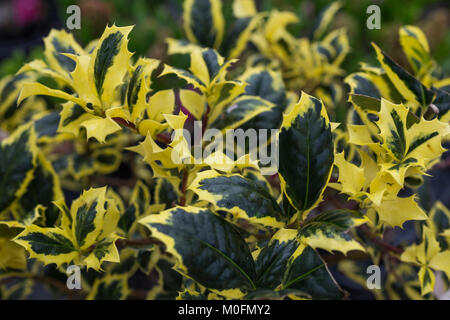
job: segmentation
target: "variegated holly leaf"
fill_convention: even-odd
[[[450,211],[441,201],[436,201],[429,213],[429,218],[430,218],[427,222],[427,224],[432,231],[436,234],[436,237],[439,242],[441,248],[445,250],[450,248],[450,237],[447,236],[450,235]]]
[[[222,43],[224,32],[225,23],[222,11],[222,2],[219,0],[186,0],[183,8],[184,28],[188,38],[192,43],[196,43],[206,47],[218,49]]]
[[[128,35],[133,27],[113,27],[107,27],[92,52],[86,53],[80,48],[73,50],[76,45],[72,37],[66,37],[68,42],[63,44],[61,38],[61,33],[50,35],[46,44],[47,58],[52,60],[49,67],[45,67],[45,63],[33,62],[18,72],[33,70],[47,75],[50,68],[52,76],[57,78],[62,83],[60,87],[70,87],[72,94],[59,89],[52,88],[37,82],[31,82],[24,84],[19,97],[18,102],[35,95],[44,95],[57,97],[75,104],[76,108],[69,105],[64,116],[61,117],[61,127],[71,126],[66,130],[76,134],[81,126],[86,128],[88,138],[93,137],[103,143],[107,135],[119,131],[120,127],[112,118],[120,118],[124,121],[130,121],[130,113],[128,109],[122,108],[119,100],[120,94],[119,92],[125,78],[131,71],[130,61],[132,53],[128,51]],[[80,112],[80,107],[85,112]]]
[[[383,140],[383,146],[395,159],[401,163],[417,163],[423,165],[427,165],[429,161],[438,158],[444,151],[441,142],[444,137],[450,133],[450,126],[446,123],[439,121],[437,118],[432,120],[425,120],[423,117],[409,128],[407,126],[408,109],[402,105],[395,105],[382,98],[380,111],[378,115],[379,120],[376,123],[380,130],[380,135]]]
[[[275,290],[278,292],[285,292],[291,290],[297,291],[300,296],[307,296],[316,299],[335,299],[343,297],[343,293],[329,272],[325,264],[314,249],[299,241],[296,229],[281,229],[273,236],[267,245],[253,253],[256,265],[256,283],[258,288]]]
[[[123,80],[124,76],[128,73],[130,60],[132,53],[128,51],[128,40],[127,38],[133,27],[132,26],[124,27],[117,27],[114,25],[111,27],[107,27],[101,37],[96,47],[92,53],[89,63],[88,76],[91,84],[93,83],[99,97],[103,104],[110,105],[115,98],[115,92],[116,88]]]
[[[172,56],[176,55],[180,55],[184,57],[187,62],[180,65],[175,65],[176,69],[168,66],[162,71],[162,75],[173,73],[204,92],[216,82],[215,80],[224,80],[224,76],[229,65],[229,63],[225,63],[225,59],[215,50],[210,48],[206,48],[184,41],[169,38],[167,41],[168,45],[168,54]]]
[[[131,73],[130,79],[128,83],[124,83],[124,87],[122,91],[121,101],[126,105],[132,123],[140,123],[141,119],[146,119],[158,121],[162,121],[162,113],[172,113],[174,106],[174,99],[172,90],[162,90],[162,92],[151,92],[150,86],[151,82],[148,75],[152,75],[160,66],[160,61],[153,59],[140,58],[135,64]],[[152,93],[150,99],[146,96]]]
[[[57,131],[59,126],[60,118],[60,114],[57,112],[44,112],[37,114],[33,117],[32,121],[34,122],[34,126],[36,133],[37,138],[39,143],[54,143],[66,140],[70,136],[62,134]]]
[[[434,66],[433,62],[430,56],[430,51],[427,39],[423,32],[418,27],[410,25],[402,26],[399,30],[399,39],[404,52],[415,74],[419,76],[419,80],[425,78],[430,72]]]
[[[20,92],[21,87],[24,83],[35,80],[35,78],[32,74],[28,73],[20,73],[20,74],[3,77],[0,81],[0,119],[2,119],[2,127],[4,130],[4,123],[17,112],[19,111],[17,107],[19,105],[17,102],[17,98]]]
[[[21,197],[26,191],[27,186],[33,178],[34,169],[35,169],[38,152],[36,144],[36,135],[33,125],[24,125],[7,138],[1,142],[0,149],[0,191],[2,195],[0,198],[0,213],[9,208],[15,199]]]
[[[380,100],[382,97],[396,103],[400,103],[405,100],[389,79],[388,75],[386,73],[382,68],[378,68],[365,64],[361,64],[362,71],[350,74],[343,80],[350,86],[350,91],[349,100],[353,100],[351,95],[360,95],[370,97],[374,99]],[[356,104],[364,109],[367,109],[366,105]]]
[[[350,143],[361,146],[367,146],[370,150],[369,154],[359,149],[359,154],[362,159],[362,165],[358,166],[348,161],[340,154],[336,156],[336,165],[339,169],[339,181],[341,185],[340,190],[361,201],[368,198],[375,203],[378,213],[383,215],[383,221],[386,217],[390,223],[402,223],[407,220],[407,212],[409,212],[411,219],[423,219],[425,216],[422,210],[417,209],[400,214],[394,215],[390,218],[386,215],[387,211],[383,207],[390,207],[394,200],[411,209],[417,207],[408,200],[395,199],[399,191],[408,182],[421,176],[445,150],[442,146],[442,141],[449,134],[450,126],[436,118],[432,120],[427,120],[422,117],[418,118],[412,115],[409,108],[401,104],[394,104],[382,98],[380,104],[379,110],[372,113],[357,112],[364,124],[348,124],[349,139]],[[376,121],[368,120],[368,114],[376,117]],[[386,204],[380,204],[386,195]],[[413,116],[413,121],[409,120]]]
[[[252,119],[263,113],[268,113],[275,107],[272,103],[268,101],[255,96],[248,96],[244,95],[232,101],[232,103],[229,107],[225,109],[223,113],[216,118],[215,121],[210,124],[210,126],[219,130],[224,131],[230,129],[235,129],[246,123]]]
[[[73,201],[70,210],[65,204],[62,198],[54,203],[61,210],[61,227],[44,228],[33,225],[26,226],[22,232],[13,240],[23,246],[29,253],[31,258],[35,258],[47,264],[55,263],[59,266],[66,263],[74,262],[100,271],[103,261],[119,262],[119,257],[115,243],[117,237],[115,231],[119,217],[119,213],[115,200],[111,198],[106,198],[106,188],[86,190],[79,198]]]
[[[407,108],[401,105],[395,105],[383,99],[381,103],[381,107],[377,124],[380,130],[380,134],[383,139],[383,146],[390,152],[392,156],[401,161],[406,154],[408,146],[407,143],[406,126],[408,110]]]
[[[372,43],[377,55],[377,59],[392,83],[405,100],[415,102],[425,110],[433,100],[434,96],[433,92],[428,89],[425,85],[415,78],[393,60],[383,51],[376,45]]]
[[[179,193],[178,186],[169,180],[164,178],[159,178],[156,183],[154,198],[156,204],[163,204],[167,208],[171,208],[176,204],[179,197]]]
[[[31,225],[26,227],[24,231],[17,236],[14,241],[25,248],[26,251],[30,254],[30,258],[35,258],[41,261],[45,264],[49,264],[54,263],[59,266],[63,264],[72,262],[78,255],[75,243],[73,242],[71,234],[68,232],[59,228],[43,228],[35,225]]]
[[[294,48],[296,44],[296,38],[288,31],[287,26],[298,22],[299,20],[298,16],[293,12],[285,11],[272,10],[256,32],[251,36],[251,41],[266,58],[273,59],[278,59],[287,64],[292,63],[291,54],[294,54]]]
[[[72,223],[71,231],[77,247],[83,250],[88,248],[94,244],[95,240],[100,234],[102,230],[106,208],[106,188],[102,188],[98,189],[91,189],[85,192],[77,199],[72,204],[70,210],[70,215]]]
[[[386,223],[391,226],[397,226],[402,227],[405,222],[409,220],[426,220],[428,215],[423,211],[415,200],[415,195],[409,197],[403,198],[399,197],[391,199],[385,199],[378,205],[375,204],[373,207],[376,211],[378,215],[379,220]]]
[[[282,189],[291,203],[297,210],[304,212],[314,207],[321,199],[322,194],[329,179],[334,159],[334,151],[331,128],[325,107],[321,101],[303,92],[300,101],[284,116],[279,135],[279,175]]]
[[[357,72],[351,74],[344,79],[345,83],[349,85],[350,89],[350,93],[349,100],[353,94],[354,95],[368,97],[375,99],[381,99],[381,94],[371,74],[363,72]],[[361,103],[360,105],[366,105]]]
[[[81,125],[84,121],[92,119],[94,117],[89,113],[85,112],[85,109],[79,105],[72,102],[67,102],[62,105],[62,110],[60,113],[60,119],[58,128],[58,132],[63,133],[71,134],[77,137],[80,130]]]
[[[118,227],[126,234],[129,234],[133,229],[133,227],[140,216],[146,215],[150,205],[150,194],[148,189],[142,181],[138,181],[135,186],[133,190],[130,198],[129,205],[123,213],[122,213],[118,223]]]
[[[157,214],[147,216],[139,221],[151,231],[152,236],[163,242],[166,247],[166,251],[174,256],[177,261],[174,269],[213,291],[230,298],[239,298],[243,296],[245,291],[255,288],[255,266],[249,250],[244,240],[236,229],[222,218],[205,209],[193,207],[176,207]]]
[[[257,96],[263,99],[271,102],[281,107],[282,105],[286,103],[286,89],[280,72],[264,67],[254,67],[246,70],[239,78],[242,81],[246,82],[245,94],[251,96]]]
[[[333,31],[326,36],[320,44],[319,46],[324,47],[335,49],[334,50],[331,55],[325,54],[327,58],[329,63],[333,66],[340,66],[344,60],[350,50],[349,41],[346,30],[342,28]],[[338,73],[340,71],[335,71]]]
[[[97,240],[93,248],[91,253],[85,258],[83,262],[89,270],[89,268],[96,270],[101,270],[102,263],[105,261],[117,263],[121,262],[120,261],[120,257],[117,249],[115,243],[119,236],[113,235],[108,235]]]
[[[192,183],[189,188],[197,194],[200,200],[205,200],[213,204],[216,209],[226,211],[232,214],[235,219],[243,219],[252,223],[261,224],[265,226],[276,227],[282,227],[285,223],[282,211],[276,201],[268,191],[259,184],[238,174],[233,174],[223,175],[213,170],[208,170],[198,174]]]
[[[41,216],[43,219],[45,226],[51,227],[55,225],[55,223],[59,216],[59,210],[51,203],[54,201],[63,198],[63,193],[61,188],[59,179],[51,164],[42,153],[38,153],[37,162],[32,179],[28,184],[25,192],[16,202],[11,209],[15,220],[25,225],[31,225],[37,218],[36,210],[43,211]]]
[[[291,289],[299,290],[308,294],[314,299],[340,299],[344,297],[344,293],[330,273],[325,263],[315,251],[314,249],[304,244],[300,244],[287,262],[287,269],[283,277],[281,288],[282,290]]]
[[[338,11],[342,6],[342,3],[339,1],[335,1],[329,5],[320,12],[313,28],[314,32],[313,33],[314,38],[316,39],[320,39],[327,30],[328,27],[332,21]]]
[[[318,248],[326,250],[330,252],[335,251],[339,251],[345,254],[349,251],[356,250],[365,251],[363,246],[355,240],[352,237],[348,232],[351,228],[356,227],[367,222],[367,219],[357,212],[348,210],[333,210],[318,214],[309,220],[298,229],[298,236],[301,241],[306,243],[313,248]]]
[[[207,111],[206,105],[209,107],[208,116],[208,124],[213,123],[223,112],[239,95],[243,94],[246,86],[245,82],[238,80],[227,80],[228,68],[237,60],[225,60],[215,49],[205,48],[183,41],[169,39],[168,42],[169,47],[168,52],[170,56],[182,56],[185,63],[177,68],[166,66],[160,75],[163,76],[170,74],[174,74],[178,77],[185,80],[196,88],[200,90],[201,95],[195,94],[186,90],[181,91],[180,97],[182,102],[191,114],[198,118]]]
[[[225,56],[231,59],[234,58],[238,58],[246,48],[252,34],[258,26],[261,20],[262,16],[255,13],[248,16],[242,17],[237,19],[233,21],[224,38],[221,48],[220,52],[224,53]],[[235,3],[240,1],[234,1]]]
[[[388,273],[385,284],[385,297],[394,300],[427,300],[427,297],[423,297],[421,294],[421,286],[420,282],[417,278],[417,272],[413,266],[406,264],[400,264],[396,270],[396,274]]]
[[[45,49],[44,54],[46,62],[48,63],[49,69],[54,71],[66,79],[70,79],[70,73],[74,71],[76,64],[75,62],[64,54],[82,55],[86,53],[84,50],[75,40],[72,34],[64,30],[54,30],[54,28],[44,40]]]
[[[287,262],[299,245],[297,238],[297,232],[293,229],[279,229],[272,237],[266,246],[253,252],[253,256],[256,264],[256,283],[259,288],[275,289],[280,285],[287,267]]]
[[[159,259],[157,263],[152,272],[152,276],[155,275],[157,279],[157,284],[153,286],[151,290],[147,293],[147,299],[151,300],[158,299],[172,300],[176,298],[183,285],[184,281],[193,283],[190,279],[186,279],[173,269],[174,265],[174,258],[167,255],[162,255]]]
[[[129,150],[138,153],[143,156],[145,162],[147,162],[152,168],[155,177],[160,177],[178,180],[169,169],[177,168],[182,169],[185,165],[185,163],[192,163],[193,157],[187,141],[183,134],[183,130],[185,122],[188,117],[183,113],[181,113],[177,115],[164,114],[164,116],[168,124],[174,133],[171,142],[166,145],[161,147],[153,138],[149,132],[144,140],[136,146],[127,148]]]
[[[421,287],[422,296],[434,290],[435,278],[433,271],[431,269],[443,271],[447,276],[450,276],[450,266],[448,262],[450,258],[450,251],[447,250],[441,251],[439,243],[436,239],[436,235],[429,227],[423,226],[422,241],[420,244],[413,244],[405,249],[400,258],[403,261],[415,264],[421,267],[418,274]]]
[[[128,287],[128,275],[106,275],[105,277],[97,279],[87,297],[87,300],[123,300],[129,295],[130,291]]]
[[[24,84],[31,81],[35,81],[37,77],[34,73],[28,72],[30,73],[24,73],[6,76],[0,79],[0,128],[5,131],[12,132],[21,125],[33,118],[38,114],[42,114],[47,108],[47,103],[40,97],[34,97],[23,103],[19,104],[17,101],[21,89]]]
[[[257,96],[274,104],[274,106],[268,111],[256,115],[244,124],[240,126],[245,130],[248,129],[278,129],[282,120],[282,113],[290,101],[287,96],[286,89],[280,72],[262,67],[253,67],[245,71],[239,79],[246,82],[245,93],[246,95]],[[269,135],[267,141],[271,140]]]

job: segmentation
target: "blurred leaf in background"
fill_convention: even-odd
[[[66,15],[65,11],[68,6],[75,4],[80,6],[81,10],[81,22],[82,26],[80,30],[74,30],[75,35],[82,44],[87,45],[90,41],[99,37],[103,31],[106,24],[112,25],[114,23],[119,26],[128,25],[135,25],[133,32],[134,36],[131,38],[129,48],[138,55],[145,55],[157,58],[163,57],[166,47],[164,40],[167,37],[179,37],[182,35],[181,24],[181,12],[182,0],[160,0],[144,1],[112,0],[108,1],[94,0],[63,0],[58,2],[60,15],[64,17]]]
[[[450,73],[450,34],[448,30],[450,26],[450,11],[448,1],[436,0],[420,0],[400,1],[342,0],[343,8],[332,22],[331,29],[336,29],[340,27],[347,27],[352,50],[344,63],[344,68],[350,72],[357,70],[359,61],[377,62],[371,53],[370,41],[383,44],[383,49],[393,53],[394,60],[398,61],[403,65],[407,65],[406,59],[401,52],[399,45],[397,29],[402,25],[411,24],[419,26],[425,33],[430,42],[433,57],[441,64],[445,73]],[[291,0],[263,0],[258,1],[261,10],[269,10],[275,8],[282,10],[290,10],[296,13],[300,18],[300,23],[290,30],[296,35],[306,36],[312,27],[313,21],[317,14],[332,2],[328,0],[307,0],[303,1]],[[366,21],[369,16],[366,12],[367,7],[373,4],[378,5],[381,10],[381,30],[370,30],[366,28]],[[394,52],[398,52],[397,57]]]
[[[357,71],[359,60],[376,64],[370,45],[371,41],[382,44],[384,50],[391,52],[394,59],[403,65],[407,65],[406,59],[399,49],[397,27],[407,24],[418,25],[425,33],[430,42],[432,54],[442,67],[442,73],[450,73],[450,33],[446,31],[450,26],[450,11],[448,2],[444,0],[413,0],[406,2],[398,1],[342,0],[343,8],[333,21],[331,28],[347,27],[352,49],[343,66],[349,73]],[[138,55],[144,55],[162,59],[166,58],[166,46],[164,39],[168,37],[183,38],[182,0],[153,0],[149,1],[139,0],[62,0],[58,1],[46,1],[44,8],[50,12],[44,15],[47,19],[52,19],[54,10],[59,17],[55,23],[62,27],[68,16],[66,12],[68,5],[79,5],[81,9],[81,30],[74,30],[75,37],[84,45],[99,37],[106,24],[127,25],[135,25],[130,42],[130,50]],[[312,29],[314,17],[333,1],[325,0],[256,0],[259,12],[274,9],[283,10],[291,10],[299,16],[300,22],[290,27],[290,31],[297,36],[308,36]],[[372,4],[378,5],[381,10],[381,30],[370,30],[365,27],[368,16],[365,9]],[[0,76],[9,73],[22,61],[27,59],[25,53],[16,50],[11,56],[11,62],[0,61]],[[224,9],[230,7],[231,1],[224,1]],[[32,58],[36,58],[37,51],[33,51]],[[0,38],[4,38],[2,32]]]

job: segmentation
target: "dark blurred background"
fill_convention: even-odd
[[[65,13],[69,6],[75,4],[81,8],[81,30],[73,30],[76,37],[84,46],[91,40],[99,37],[107,24],[115,23],[120,26],[134,24],[135,28],[131,38],[130,49],[140,55],[164,59],[166,47],[164,41],[167,36],[179,38],[183,38],[182,17],[182,0],[23,0],[0,0],[0,77],[16,72],[28,60],[42,56],[42,37],[46,36],[51,28],[64,28],[69,14]],[[343,8],[333,20],[332,28],[347,26],[352,51],[345,61],[344,68],[350,73],[357,70],[359,61],[374,62],[375,57],[370,46],[370,41],[375,41],[403,65],[407,65],[405,58],[399,49],[398,26],[406,24],[414,24],[420,26],[425,32],[429,40],[433,56],[443,68],[444,73],[450,74],[450,32],[449,34],[450,19],[449,0],[411,0],[407,1],[393,0],[376,1],[362,0],[342,0]],[[291,27],[291,31],[297,36],[307,36],[319,11],[333,1],[327,0],[256,0],[259,11],[274,8],[293,11],[300,17],[300,23]],[[366,8],[372,4],[377,4],[381,9],[381,30],[366,29]]]
[[[72,31],[77,40],[84,46],[94,39],[100,37],[106,25],[114,23],[119,26],[135,25],[130,40],[130,50],[138,55],[166,60],[166,45],[164,40],[168,37],[183,38],[184,34],[182,23],[182,0],[0,0],[0,78],[16,72],[26,62],[43,56],[43,39],[52,28],[65,28],[68,17],[67,8],[75,4],[81,8],[81,29]],[[433,57],[441,67],[444,74],[450,75],[450,1],[446,0],[341,0],[343,8],[333,20],[331,28],[347,27],[351,50],[343,65],[348,74],[357,71],[359,62],[366,62],[376,64],[375,55],[369,42],[374,41],[403,66],[408,67],[406,59],[402,52],[398,39],[398,27],[410,23],[419,26],[425,33],[428,39]],[[298,36],[308,36],[319,12],[333,1],[327,0],[256,0],[259,11],[275,9],[294,11],[300,18],[300,23],[291,26],[289,31]],[[448,164],[450,156],[447,152],[443,166],[434,168],[419,191],[421,206],[428,211],[435,200],[440,200],[450,208],[450,168]],[[370,298],[365,290],[348,281],[340,275],[335,266],[331,266],[331,270],[345,289],[350,292],[353,299],[365,299]],[[381,9],[381,30],[369,30],[366,26],[367,15],[366,10],[370,4],[377,4]],[[398,242],[412,243],[416,236],[413,226],[409,225],[402,230],[395,228],[393,237]],[[34,298],[46,298],[45,292],[37,291]],[[233,0],[223,0],[228,6]],[[225,15],[231,15],[231,10],[226,10]]]

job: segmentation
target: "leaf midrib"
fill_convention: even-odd
[[[306,131],[307,133],[306,137],[306,141],[307,147],[306,145],[307,152],[306,156],[307,160],[306,181],[306,187],[302,213],[306,210],[307,206],[307,202],[309,195],[309,190],[310,170],[310,134],[309,121],[307,121],[306,124]]]
[[[214,252],[220,255],[224,258],[229,262],[230,262],[232,266],[233,266],[248,280],[254,290],[256,287],[254,283],[248,274],[237,264],[229,257],[223,253],[223,252],[206,242],[196,237],[192,237],[197,240],[204,245],[213,250],[213,252]]]
[[[283,286],[285,289],[290,287],[290,286],[296,282],[301,280],[307,277],[312,273],[318,270],[324,266],[326,265],[322,264],[313,268],[307,272],[301,275],[296,278],[295,278],[285,285]]]
[[[280,249],[280,252],[276,254],[272,261],[271,262],[264,270],[258,278],[257,276],[257,282],[258,282],[266,275],[268,271],[272,269],[272,268],[278,260],[279,257],[282,256],[282,252],[283,253]]]

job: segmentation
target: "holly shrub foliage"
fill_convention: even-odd
[[[225,21],[220,0],[185,0],[184,5],[185,39],[166,39],[171,63],[135,56],[127,49],[132,27],[107,26],[101,38],[83,47],[65,30],[52,30],[45,40],[45,59],[27,62],[16,74],[0,80],[0,124],[6,135],[0,146],[0,297],[5,298],[27,298],[36,282],[46,286],[59,295],[93,299],[340,299],[347,296],[326,265],[332,263],[349,278],[366,288],[366,266],[358,260],[384,266],[388,274],[381,279],[382,290],[372,289],[373,296],[380,299],[419,298],[432,299],[437,274],[447,289],[450,275],[450,211],[438,201],[429,211],[419,207],[417,191],[427,173],[445,151],[442,145],[450,131],[450,78],[439,77],[439,67],[431,56],[427,40],[419,28],[407,25],[399,29],[400,42],[413,74],[392,60],[380,45],[372,44],[379,64],[374,66],[361,62],[361,71],[346,76],[340,66],[350,48],[345,30],[326,30],[341,4],[334,3],[321,13],[309,38],[295,38],[287,28],[298,19],[292,12],[257,12],[253,1],[233,1],[234,20]],[[259,163],[247,155],[219,162],[212,156],[224,156],[223,146],[215,146],[214,152],[200,162],[195,162],[193,148],[203,151],[215,144],[192,142],[177,129],[193,129],[193,120],[199,120],[205,129],[278,129],[275,139],[260,139],[259,147],[279,143],[279,173],[264,177]],[[391,243],[383,236],[395,227],[404,227],[408,220],[417,231],[417,242]],[[69,290],[65,287],[66,271],[71,264],[81,266],[82,290]],[[334,105],[348,94],[349,108],[346,123],[335,123]]]

